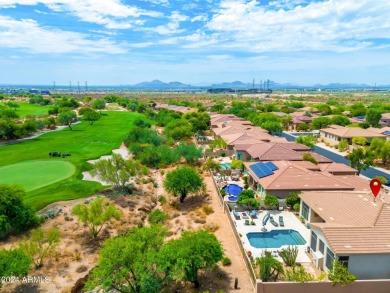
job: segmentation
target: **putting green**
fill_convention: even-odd
[[[17,184],[23,186],[26,191],[31,191],[51,184],[60,181],[69,177],[75,173],[76,167],[70,162],[66,161],[62,161],[59,159],[54,159],[52,160],[37,160],[24,162],[3,167],[0,167],[0,184]]]

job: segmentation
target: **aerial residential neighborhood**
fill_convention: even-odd
[[[270,1],[214,0],[181,1],[177,0],[87,0],[2,0],[0,4],[0,239],[0,293],[229,293],[390,293],[390,98],[389,1],[281,0]]]

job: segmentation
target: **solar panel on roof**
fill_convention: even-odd
[[[263,178],[274,174],[272,170],[265,164],[262,162],[260,162],[256,164],[250,166],[251,170],[255,173],[258,178]]]
[[[267,162],[265,163],[264,163],[269,169],[273,171],[278,170],[278,167],[272,162]]]

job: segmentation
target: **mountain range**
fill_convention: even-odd
[[[215,84],[211,84],[203,83],[200,85],[192,85],[186,84],[176,81],[166,83],[159,80],[152,80],[139,83],[132,85],[127,86],[131,88],[146,89],[187,89],[224,88],[241,89],[264,88],[267,86],[264,82],[261,86],[259,83],[255,84],[251,83],[244,83],[240,81],[226,82]],[[279,83],[269,80],[268,85],[270,89],[302,89],[306,88],[321,89],[340,89],[363,88],[373,89],[378,88],[382,89],[385,88],[390,88],[390,85],[386,85],[374,86],[365,84],[343,83],[332,83],[324,85],[322,84],[316,84],[312,86],[304,86],[288,83]]]

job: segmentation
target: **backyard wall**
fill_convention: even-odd
[[[343,287],[339,284],[333,287],[330,282],[326,281],[322,282],[310,282],[302,284],[301,283],[283,282],[272,283],[270,282],[264,283],[260,281],[257,282],[257,289],[256,293],[324,293],[386,293],[390,292],[390,280],[360,280],[351,285],[347,285]]]

